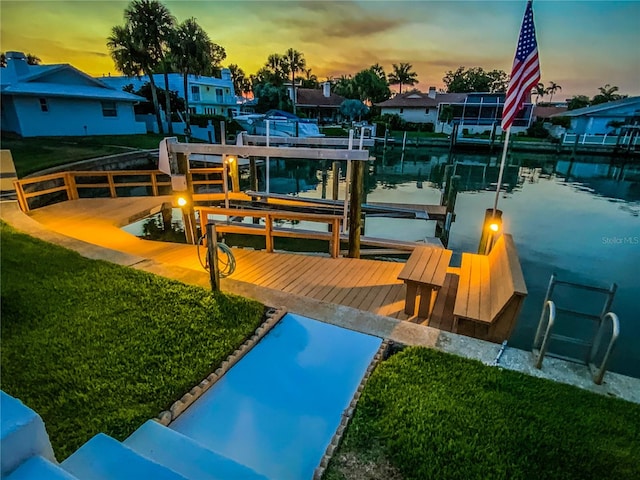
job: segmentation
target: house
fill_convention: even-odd
[[[141,97],[112,88],[80,71],[69,64],[45,65],[28,65],[24,54],[20,52],[6,52],[7,66],[3,68],[0,80],[1,108],[1,123],[2,131],[12,132],[24,137],[51,136],[112,135],[146,133],[145,123],[136,122],[133,107],[135,103],[145,100]]]
[[[439,104],[444,103],[449,104],[464,101],[467,95],[466,93],[444,93],[436,92],[436,87],[430,87],[428,93],[424,93],[417,91],[410,91],[403,94],[397,95],[390,99],[376,104],[381,108],[381,114],[397,114],[407,122],[416,123],[438,125],[439,111]]]
[[[296,88],[296,113],[310,119],[317,119],[319,123],[335,123],[341,119],[339,107],[346,98],[331,91],[331,86],[330,82],[324,82],[321,89]]]
[[[592,135],[604,135],[612,133],[617,129],[610,124],[613,122],[619,122],[629,126],[640,125],[640,96],[635,96],[588,107],[572,110],[554,115],[553,117],[565,116],[571,118],[571,127],[569,132],[574,133]]]
[[[429,124],[433,124],[436,131],[448,133],[452,132],[454,124],[458,124],[461,131],[465,130],[469,133],[485,133],[500,125],[505,93],[483,93],[479,92],[463,93],[443,93],[437,92],[435,87],[430,87],[427,94],[416,91],[411,91],[388,100],[377,104],[381,109],[381,114],[399,114],[406,122]],[[513,123],[512,132],[525,131],[530,125],[533,106],[529,101],[519,113]]]
[[[568,108],[565,103],[563,106],[546,104],[542,105],[539,104],[534,106],[533,111],[533,119],[534,121],[538,120],[547,121],[553,116],[563,116],[564,113],[567,112]]]
[[[237,101],[231,76],[230,69],[221,69],[221,78],[214,77],[191,75],[187,75],[187,86],[190,114],[219,115],[231,117],[240,113],[240,108]],[[128,85],[133,85],[134,90],[139,90],[144,84],[149,82],[149,76],[134,77],[118,76],[103,76],[98,79],[111,87],[121,90]],[[180,98],[185,99],[184,79],[181,73],[168,73],[168,86],[170,91],[175,91]],[[153,77],[157,88],[165,89],[164,74],[154,74]],[[164,105],[159,105],[162,110]]]

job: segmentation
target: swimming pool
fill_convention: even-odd
[[[193,439],[205,447],[240,463],[271,479],[280,480],[311,478],[340,422],[342,413],[348,406],[367,368],[381,344],[381,339],[289,313],[235,366],[168,427]]]

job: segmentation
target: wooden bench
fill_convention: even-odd
[[[428,318],[431,310],[433,292],[439,290],[444,283],[447,270],[453,251],[433,246],[420,246],[415,248],[405,265],[398,276],[406,285],[405,314],[414,315],[415,311],[416,296],[419,295],[418,317]]]
[[[501,342],[509,337],[514,326],[527,291],[516,249],[511,235],[503,234],[496,242],[489,255],[480,255],[463,253],[454,311],[453,331],[459,333],[495,342]]]

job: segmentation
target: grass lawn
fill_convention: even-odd
[[[46,137],[20,138],[13,135],[2,135],[1,148],[11,150],[17,173],[19,178],[44,169],[81,160],[114,154],[130,152],[134,149],[157,149],[160,142],[165,136],[154,134],[144,134],[140,135],[95,136],[77,137]],[[179,141],[184,141],[184,137],[178,136]]]
[[[1,388],[9,394],[19,398],[43,417],[58,459],[63,460],[96,433],[103,432],[123,440],[146,420],[154,417],[208,375],[253,332],[263,318],[263,305],[240,297],[211,292],[110,263],[86,259],[74,252],[19,233],[5,224],[1,224],[1,353],[2,369]]]
[[[602,396],[570,386],[527,376],[516,372],[489,367],[477,362],[423,348],[412,347],[406,349],[379,365],[369,380],[341,445],[335,454],[325,475],[326,480],[351,479],[419,480],[430,479],[609,479],[628,480],[640,478],[640,405]]]

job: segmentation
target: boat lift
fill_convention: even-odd
[[[535,367],[541,369],[545,355],[576,363],[586,365],[590,370],[594,383],[601,385],[610,355],[620,332],[618,315],[609,311],[618,286],[614,283],[608,288],[603,288],[557,280],[556,275],[552,274],[544,301],[541,315],[534,341],[532,351],[534,355]],[[605,301],[602,311],[598,314],[591,314],[557,307],[552,298],[556,286],[563,286],[590,291],[599,294],[605,294]],[[591,341],[586,341],[580,338],[552,333],[556,322],[556,316],[559,313],[584,320],[588,320],[598,323],[595,335]],[[555,340],[559,342],[581,346],[589,350],[585,358],[578,358],[552,353],[548,351],[550,340]],[[596,363],[596,356],[600,351],[605,328],[610,320],[612,331],[611,337],[599,367]]]

